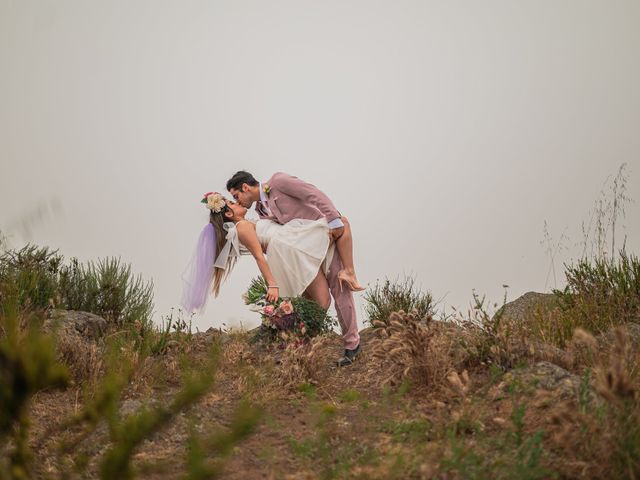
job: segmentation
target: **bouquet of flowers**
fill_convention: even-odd
[[[254,310],[260,314],[262,318],[261,333],[266,335],[272,341],[279,337],[285,340],[292,338],[303,341],[322,333],[331,331],[338,323],[318,304],[312,300],[300,296],[291,298],[279,298],[277,302],[271,303],[266,301],[267,283],[261,276],[252,280],[248,290],[243,296],[246,305],[255,305]]]

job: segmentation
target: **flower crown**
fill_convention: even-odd
[[[203,198],[200,202],[206,204],[208,209],[215,213],[219,213],[223,211],[226,206],[226,202],[224,197],[220,193],[216,192],[209,192],[204,194]]]

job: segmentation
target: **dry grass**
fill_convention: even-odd
[[[387,384],[396,385],[406,380],[410,380],[414,386],[426,386],[432,388],[440,388],[448,375],[456,366],[453,360],[453,340],[448,330],[439,322],[434,322],[431,316],[420,318],[415,312],[411,313],[400,311],[391,313],[388,323],[382,322],[376,322],[375,327],[379,338],[372,347],[373,357],[380,363],[380,367],[384,373],[378,377],[381,384]]]
[[[447,381],[449,382],[450,386],[454,392],[462,398],[465,399],[470,392],[471,385],[471,381],[467,370],[465,370],[460,374],[455,371],[450,372],[447,376]]]
[[[329,336],[323,335],[312,338],[309,342],[298,345],[291,344],[286,346],[280,355],[273,373],[275,382],[280,385],[292,389],[297,388],[300,384],[305,383],[313,385],[318,385],[326,378],[329,373],[328,365],[323,365],[322,358],[326,358],[326,351],[328,346],[333,342]]]
[[[640,400],[638,393],[637,369],[640,364],[640,353],[632,348],[629,336],[624,327],[617,327],[615,331],[613,344],[607,347],[608,354],[598,351],[598,342],[593,336],[582,330],[576,330],[570,348],[580,352],[573,357],[577,365],[583,360],[595,374],[591,382],[586,375],[585,390],[578,400],[564,402],[556,407],[551,416],[550,443],[558,454],[556,461],[558,469],[575,478],[637,478],[640,474]]]
[[[197,369],[212,342],[220,342],[220,368],[216,375],[216,387],[187,417],[176,420],[163,435],[146,443],[139,458],[161,458],[174,469],[161,478],[184,477],[184,452],[190,421],[206,431],[228,416],[241,399],[250,398],[269,409],[270,423],[262,426],[227,473],[231,479],[259,477],[285,478],[285,472],[305,472],[311,478],[353,478],[359,475],[374,478],[520,478],[542,478],[546,468],[564,478],[638,478],[640,471],[636,458],[640,437],[639,376],[640,356],[624,330],[612,332],[605,340],[577,329],[564,350],[551,351],[561,356],[572,371],[582,374],[589,367],[591,374],[585,381],[585,394],[562,402],[551,392],[509,381],[496,366],[517,365],[516,371],[545,353],[543,344],[509,321],[489,331],[471,323],[448,323],[395,311],[387,324],[362,332],[364,350],[352,367],[338,369],[334,362],[342,348],[340,337],[334,334],[320,335],[307,344],[282,348],[249,344],[249,334],[171,336],[161,355],[136,357],[132,348],[120,352],[122,360],[136,365],[123,399],[167,398],[183,383],[185,364]],[[93,359],[100,351],[71,343],[58,346],[68,353],[64,362],[81,367],[85,359]],[[518,458],[531,459],[539,447],[545,451],[531,466],[514,464]],[[412,388],[388,389],[380,386],[404,384]],[[91,378],[91,371],[77,371],[78,378]],[[518,409],[526,404],[526,413],[517,418]],[[355,454],[362,463],[348,463]],[[46,403],[44,394],[38,402]]]
[[[596,370],[596,378],[595,387],[597,392],[610,403],[620,405],[629,401],[637,401],[637,378],[633,378],[637,370],[639,360],[637,351],[632,350],[629,336],[625,328],[619,327],[615,329],[615,341],[609,357],[608,363],[599,365]]]
[[[585,368],[593,368],[596,364],[602,353],[599,348],[598,342],[595,337],[585,330],[579,328],[574,331],[573,337],[566,347],[565,366],[574,371],[580,371]]]
[[[68,366],[72,377],[75,383],[80,384],[95,384],[104,372],[105,366],[103,349],[96,343],[85,339],[77,335],[61,335],[58,339],[56,348],[59,361]]]

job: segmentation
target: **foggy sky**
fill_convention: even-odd
[[[640,3],[636,1],[334,1],[174,1],[0,0],[0,228],[14,247],[30,241],[60,249],[63,254],[86,260],[118,255],[155,284],[157,320],[179,302],[182,275],[208,214],[199,201],[204,192],[224,189],[227,178],[239,169],[247,169],[264,181],[276,170],[295,174],[324,190],[353,225],[356,267],[362,283],[410,273],[447,306],[467,307],[473,288],[500,302],[506,283],[510,300],[529,290],[543,291],[555,286],[547,278],[550,262],[541,244],[545,220],[555,241],[568,236],[555,261],[559,287],[562,263],[580,255],[581,221],[587,221],[604,182],[625,161],[630,172],[629,195],[640,202]],[[201,329],[228,324],[255,325],[259,319],[242,304],[240,295],[258,271],[251,257],[245,257],[195,326]],[[640,206],[629,204],[625,221],[628,251],[640,252]]]

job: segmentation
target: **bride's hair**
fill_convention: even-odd
[[[226,242],[226,237],[227,233],[224,229],[223,225],[227,220],[225,216],[225,212],[230,211],[226,204],[218,214],[213,211],[210,212],[210,223],[214,226],[216,242],[215,254],[217,259]],[[220,286],[232,269],[237,259],[236,257],[229,257],[229,263],[226,269],[219,268],[215,268],[212,292],[216,298],[218,295]]]

